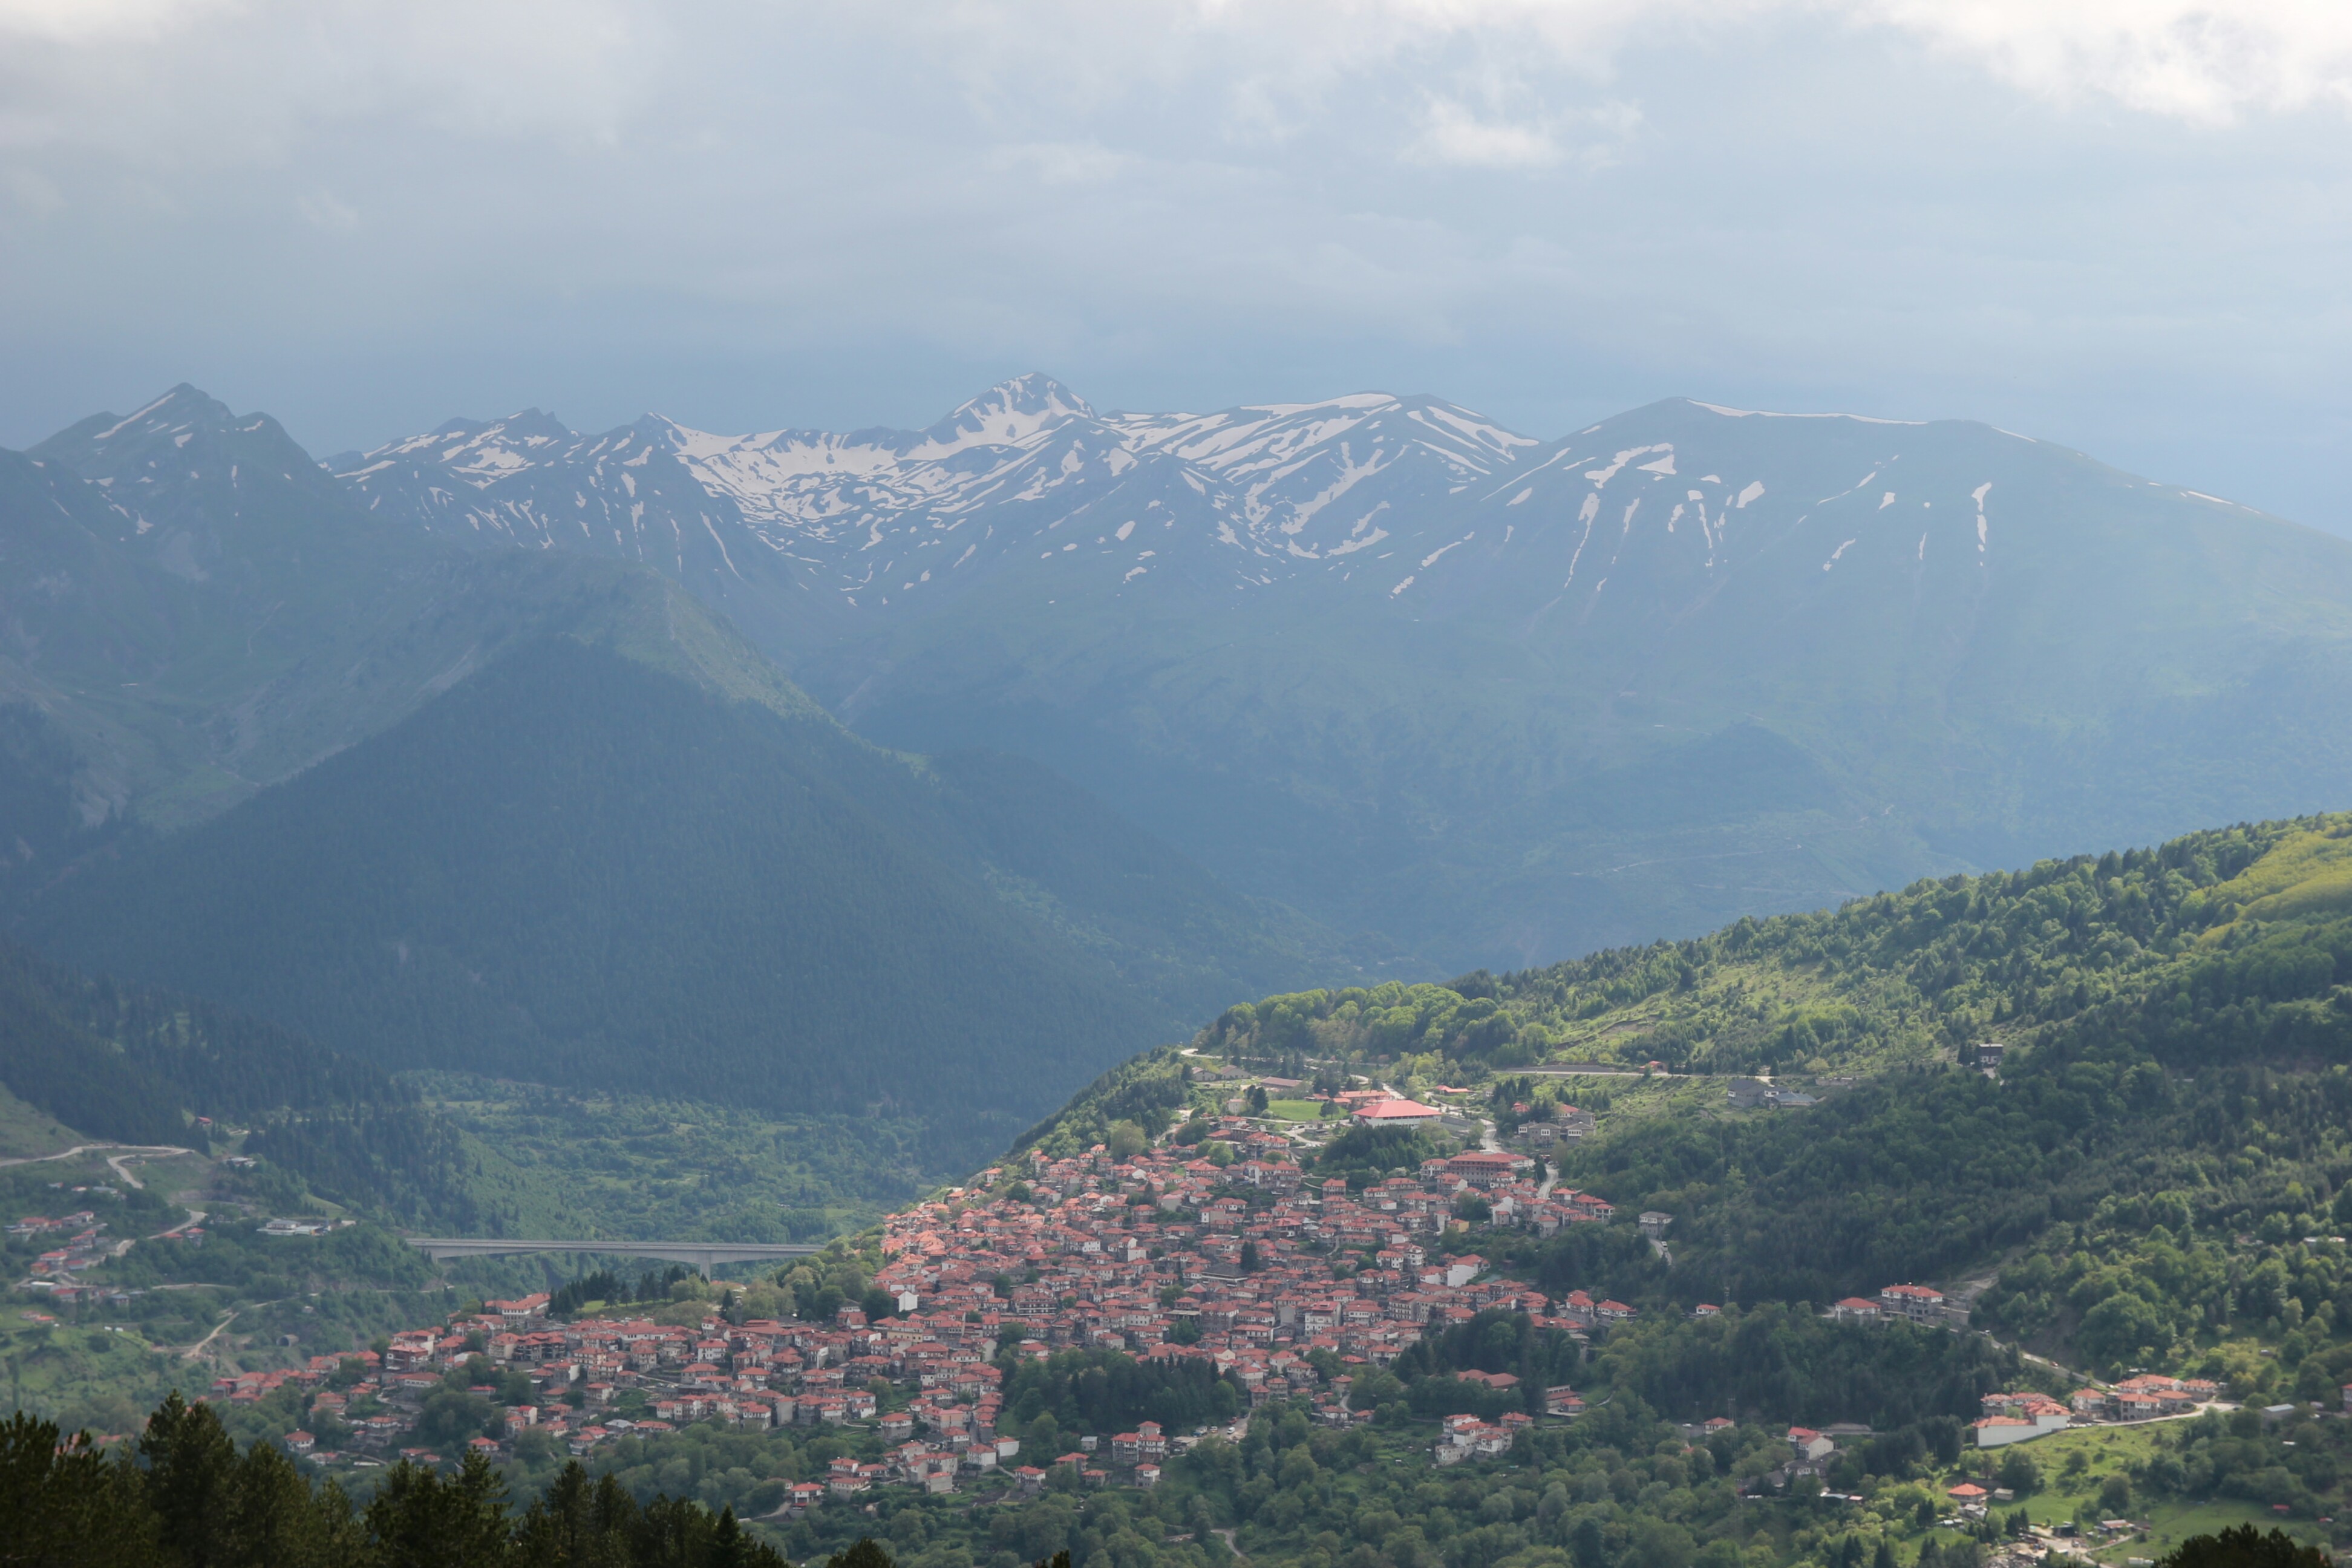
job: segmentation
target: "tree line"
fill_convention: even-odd
[[[373,1495],[361,1505],[332,1482],[315,1486],[277,1446],[257,1441],[240,1454],[207,1405],[187,1405],[175,1394],[154,1412],[138,1440],[108,1453],[82,1436],[65,1438],[54,1425],[20,1414],[0,1426],[0,1563],[15,1568],[786,1568],[782,1555],[748,1531],[729,1509],[716,1514],[691,1500],[658,1497],[642,1505],[609,1477],[593,1481],[576,1462],[519,1510],[495,1468],[476,1454],[446,1474],[404,1460],[386,1470]]]

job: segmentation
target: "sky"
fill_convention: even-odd
[[[1759,408],[1980,419],[2347,534],[2352,492],[2337,477],[2352,426],[2352,5],[2333,0],[0,0],[0,444],[22,446],[94,411],[127,412],[180,380],[278,417],[320,455],[532,405],[593,429],[654,411],[712,430],[923,425],[1003,376],[1044,369],[1102,408],[1198,409],[1372,390],[1442,395],[1544,438],[1670,395]]]

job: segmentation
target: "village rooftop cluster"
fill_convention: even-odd
[[[76,1277],[115,1255],[115,1246],[104,1239],[108,1226],[90,1210],[81,1210],[55,1218],[29,1215],[7,1225],[6,1235],[17,1238],[58,1239],[63,1244],[39,1255],[32,1268],[32,1278],[19,1283],[19,1288],[72,1303],[89,1289],[77,1283]]]
[[[940,1492],[999,1474],[991,1486],[1035,1489],[1061,1465],[1085,1484],[1155,1484],[1160,1461],[1199,1437],[1150,1428],[1081,1440],[1070,1454],[1022,1456],[1017,1437],[1002,1433],[1001,1352],[1041,1359],[1063,1349],[1111,1348],[1148,1361],[1195,1362],[1237,1386],[1236,1407],[1305,1395],[1328,1425],[1371,1420],[1346,1398],[1363,1368],[1386,1365],[1427,1334],[1491,1309],[1521,1311],[1582,1342],[1635,1310],[1576,1290],[1555,1301],[1440,1245],[1460,1194],[1486,1195],[1498,1222],[1543,1229],[1612,1217],[1605,1200],[1536,1182],[1526,1156],[1473,1150],[1352,1194],[1343,1180],[1305,1181],[1284,1140],[1237,1118],[1214,1125],[1238,1156],[1224,1166],[1172,1146],[1117,1159],[1101,1147],[1065,1160],[1035,1155],[886,1221],[875,1283],[895,1310],[877,1322],[847,1305],[829,1322],[706,1321],[697,1329],[605,1317],[551,1323],[544,1294],[488,1304],[482,1312],[394,1335],[382,1356],[314,1357],[307,1367],[222,1378],[214,1397],[255,1402],[290,1384],[311,1390],[310,1409],[351,1430],[360,1454],[441,1458],[402,1445],[425,1399],[475,1356],[530,1377],[533,1400],[505,1408],[506,1439],[537,1429],[582,1455],[612,1439],[709,1419],[753,1429],[870,1423],[888,1446],[881,1462],[835,1461],[826,1481],[795,1488],[795,1508],[898,1483]],[[1463,1416],[1447,1421],[1433,1451],[1438,1464],[1504,1450],[1532,1418],[1514,1413],[1495,1425]],[[1546,1390],[1546,1411],[1569,1417],[1583,1408],[1572,1387]],[[613,1415],[615,1399],[635,1388],[649,1418]],[[289,1447],[327,1460],[311,1436],[297,1431]],[[363,1394],[381,1401],[372,1415],[349,1414]],[[471,1446],[495,1455],[504,1445],[485,1435]],[[1510,1374],[1465,1373],[1508,1389]]]
[[[310,1424],[351,1432],[352,1453],[323,1452],[308,1431],[289,1434],[288,1447],[320,1460],[442,1459],[404,1440],[453,1368],[488,1366],[475,1394],[510,1400],[526,1378],[530,1397],[503,1406],[503,1437],[474,1436],[470,1447],[495,1458],[528,1431],[583,1456],[612,1440],[709,1420],[746,1428],[869,1426],[885,1444],[880,1460],[833,1459],[826,1479],[795,1484],[787,1507],[799,1510],[887,1485],[1035,1492],[1058,1467],[1080,1485],[1155,1485],[1163,1461],[1202,1434],[1164,1432],[1150,1422],[1057,1455],[1026,1455],[1003,1424],[1002,1356],[1043,1359],[1060,1350],[1116,1350],[1148,1363],[1191,1363],[1235,1389],[1234,1410],[1305,1396],[1321,1423],[1340,1426],[1374,1418],[1348,1397],[1358,1376],[1486,1310],[1517,1311],[1581,1344],[1636,1315],[1627,1304],[1574,1290],[1557,1300],[1491,1272],[1484,1257],[1452,1251],[1457,1205],[1475,1197],[1488,1223],[1550,1235],[1566,1226],[1612,1221],[1612,1204],[1543,1178],[1535,1159],[1503,1149],[1469,1149],[1352,1191],[1344,1178],[1308,1179],[1288,1138],[1244,1115],[1191,1126],[1192,1148],[1168,1142],[1119,1157],[1102,1145],[1068,1158],[1035,1152],[885,1221],[873,1285],[890,1304],[878,1321],[847,1303],[827,1322],[704,1320],[695,1327],[608,1316],[553,1323],[540,1293],[392,1336],[382,1353],[311,1357],[307,1366],[221,1377],[210,1394],[234,1403],[259,1402],[290,1384],[304,1392]],[[1972,1436],[1985,1449],[2064,1429],[2074,1418],[2131,1420],[2178,1413],[2216,1399],[2213,1384],[2142,1375],[2061,1402],[2036,1393],[1989,1394]],[[1905,1283],[1833,1304],[1832,1318],[1961,1328],[1967,1310],[1931,1288]],[[1536,1417],[1515,1410],[1496,1420],[1446,1416],[1430,1453],[1440,1467],[1507,1451]],[[41,1259],[62,1276],[103,1254],[94,1215],[21,1221],[12,1231],[70,1232],[68,1247]],[[1822,1471],[1841,1432],[1790,1428],[1790,1458],[1767,1488]],[[1348,1095],[1352,1120],[1375,1126],[1436,1119],[1441,1111],[1388,1095]],[[1553,1418],[1580,1415],[1581,1396],[1561,1385],[1534,1403]],[[1672,1215],[1643,1213],[1639,1228],[1661,1251]],[[1456,1373],[1511,1392],[1510,1373]]]

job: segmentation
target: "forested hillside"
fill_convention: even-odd
[[[196,1000],[79,975],[0,943],[0,1085],[82,1134],[105,1141],[206,1149],[210,1134],[194,1118],[250,1127],[245,1149],[289,1173],[322,1196],[373,1213],[417,1223],[474,1224],[481,1217],[470,1191],[471,1163],[453,1129],[379,1068],[328,1051],[282,1028]]]
[[[388,1066],[460,1068],[557,1083],[604,1083],[769,1104],[864,1105],[941,1088],[975,1105],[1018,1106],[1064,1059],[1149,1032],[1151,1020],[1102,974],[1081,973],[1036,930],[897,833],[876,798],[920,787],[905,766],[760,706],[713,698],[606,649],[550,640],[502,659],[404,722],[217,820],[79,879],[35,912],[43,945],[88,967],[205,991]],[[1034,1032],[1012,1019],[1023,1001],[1055,1021]],[[1034,1033],[1045,1038],[1026,1060],[1005,1048]]]
[[[211,998],[388,1068],[439,1067],[578,1088],[713,1098],[774,1111],[942,1113],[944,1160],[978,1158],[1103,1064],[1179,1032],[1234,994],[1408,963],[1380,940],[1345,942],[1291,910],[1239,895],[1107,805],[1032,762],[979,751],[922,760],[860,742],[803,695],[725,619],[647,567],[565,552],[477,552],[371,518],[264,414],[240,416],[185,385],[126,417],[92,416],[28,453],[0,458],[0,930],[75,966]]]
[[[1292,1068],[1331,1058],[1410,1092],[1471,1080],[1508,1131],[1511,1105],[1580,1100],[1603,1110],[1597,1134],[1556,1154],[1564,1182],[1674,1216],[1673,1264],[1569,1236],[1520,1259],[1634,1301],[1828,1301],[1906,1279],[1990,1283],[1979,1310],[1985,1323],[2110,1366],[2274,1350],[2284,1383],[2326,1386],[2352,1363],[2335,1325],[2352,1331],[2352,1268],[2340,1246],[2302,1244],[2352,1219],[2352,816],[2325,816],[2200,832],[2158,847],[1919,884],[1821,914],[1745,921],[1703,939],[1616,951],[1538,971],[1282,995],[1229,1009],[1192,1042],[1208,1056]],[[1182,1058],[1162,1052],[1111,1073],[1030,1137],[1067,1142],[1183,1103]],[[1804,1110],[1733,1110],[1724,1086],[1753,1073],[1820,1098]],[[1982,1042],[2006,1047],[1996,1075],[1972,1065]]]
[[[1160,1037],[1235,973],[1299,973],[1307,952],[1264,934],[1272,921],[1030,765],[977,756],[929,764],[874,750],[814,710],[714,624],[701,635],[743,662],[725,665],[675,630],[649,658],[626,643],[548,638],[507,654],[396,726],[206,824],[95,863],[35,906],[25,926],[47,951],[84,967],[211,995],[389,1068],[433,1067],[785,1109],[953,1113],[950,1136],[978,1158],[1071,1079]],[[670,626],[690,629],[703,612],[681,603]]]
[[[1549,967],[1496,976],[1481,970],[1443,986],[1316,992],[1231,1008],[1203,1034],[1203,1047],[1258,1056],[1304,1049],[1413,1056],[1428,1069],[1466,1057],[1499,1069],[1570,1061],[1634,1066],[1655,1060],[1670,1072],[1814,1072],[1931,1062],[1960,1045],[1997,1038],[2028,1047],[2063,1030],[2069,1038],[2131,1035],[2183,1069],[2266,1056],[2333,1060],[2344,1054],[2352,1016],[2336,1004],[2339,956],[2352,947],[2352,817],[2327,816],[2194,834],[2151,849],[2044,862],[2024,870],[1926,881],[1822,913],[1744,920],[1700,940],[1615,950]]]

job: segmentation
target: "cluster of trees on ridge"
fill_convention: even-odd
[[[785,1568],[782,1554],[747,1532],[730,1510],[715,1515],[692,1500],[664,1498],[642,1505],[608,1478],[598,1484],[575,1464],[518,1515],[495,1468],[476,1454],[447,1476],[404,1460],[388,1470],[363,1508],[332,1483],[316,1487],[277,1446],[256,1442],[240,1453],[207,1405],[185,1405],[176,1394],[154,1412],[136,1443],[107,1453],[82,1436],[66,1441],[54,1425],[19,1414],[0,1426],[0,1562],[26,1568],[563,1568],[591,1563],[618,1568]]]
[[[2352,981],[2352,816],[2337,815],[2193,833],[2154,848],[2042,862],[2025,870],[1932,879],[1817,913],[1744,919],[1706,937],[1610,951],[1538,969],[1500,975],[1476,971],[1441,986],[1389,984],[1284,994],[1231,1007],[1192,1042],[1200,1050],[1246,1060],[1351,1055],[1401,1064],[1416,1054],[1508,1070],[1553,1055],[1719,1073],[1814,1069],[1923,1055],[1995,1036],[2016,1040],[2122,1001],[2101,1016],[2143,1033],[2153,1055],[2194,1065],[2217,1054],[2314,1049],[2326,1060],[2352,1059],[2338,980]]]

